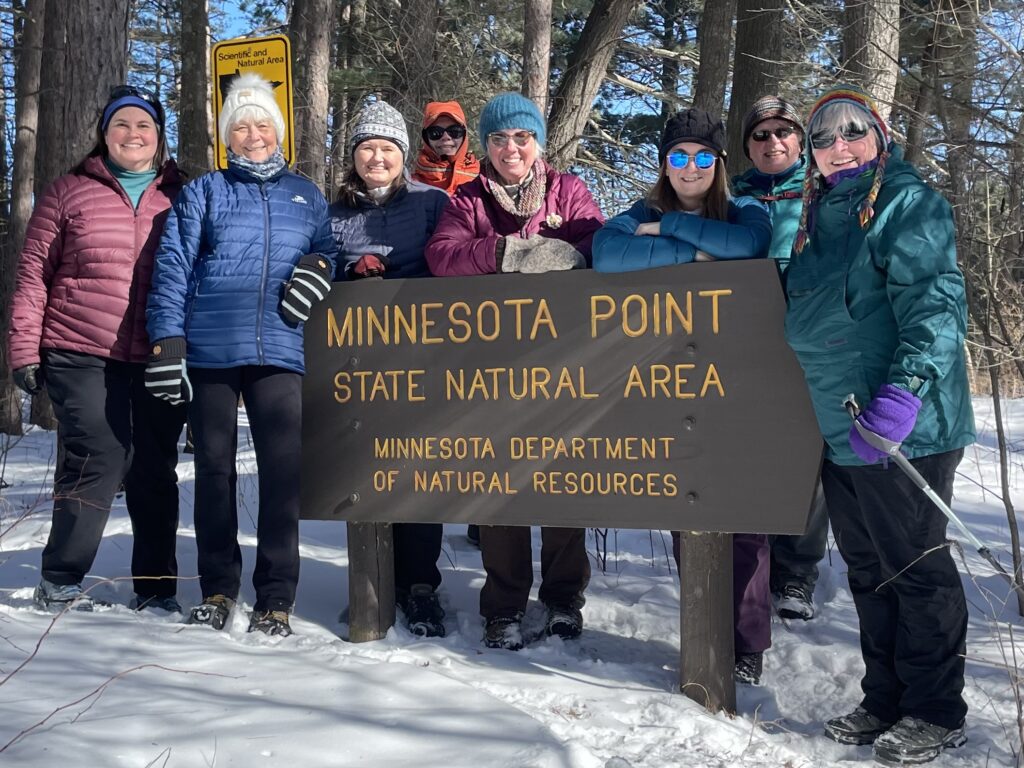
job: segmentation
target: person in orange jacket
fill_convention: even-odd
[[[423,144],[416,159],[415,168],[412,175],[414,179],[446,191],[450,196],[454,196],[459,186],[476,178],[480,171],[480,163],[470,150],[467,135],[467,122],[462,108],[457,101],[430,102],[425,107],[421,133]]]

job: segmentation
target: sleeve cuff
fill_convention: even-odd
[[[151,355],[150,359],[154,361],[175,358],[185,358],[187,347],[185,337],[169,337],[155,341],[151,348]]]

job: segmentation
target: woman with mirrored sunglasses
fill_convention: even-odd
[[[149,346],[145,325],[146,300],[150,291],[156,246],[170,208],[184,181],[169,153],[165,138],[163,109],[152,95],[125,85],[113,90],[97,119],[95,145],[82,161],[50,185],[36,203],[20,257],[12,306],[9,350],[15,383],[31,395],[47,388],[59,426],[52,520],[35,599],[43,607],[91,609],[92,599],[83,589],[83,579],[92,567],[115,494],[123,481],[133,532],[133,607],[178,611],[175,549],[178,520],[177,443],[185,418],[185,408],[157,401],[145,392],[144,376]]]
[[[452,197],[460,186],[476,178],[480,171],[480,163],[469,148],[466,119],[461,105],[456,101],[443,102],[430,102],[425,107],[421,132],[423,143],[417,156],[412,178],[443,190]]]
[[[952,498],[955,469],[975,435],[964,349],[966,318],[965,282],[958,266],[952,209],[904,160],[872,98],[856,88],[842,87],[826,92],[813,107],[807,121],[809,156],[800,226],[786,278],[786,336],[803,369],[826,447],[821,479],[836,543],[847,565],[849,585],[858,614],[864,666],[863,697],[852,711],[825,722],[825,734],[844,744],[873,744],[876,759],[887,764],[923,763],[964,742],[965,701],[963,697],[967,611],[961,579],[946,543],[947,519],[878,446],[897,445],[947,505]],[[863,409],[853,425],[843,403],[851,392]]]
[[[625,272],[704,260],[762,258],[766,255],[771,238],[771,223],[766,207],[752,198],[732,198],[729,194],[725,163],[725,128],[723,122],[701,109],[688,109],[673,115],[664,127],[659,146],[659,175],[648,196],[609,221],[594,238],[594,269],[606,272]],[[771,602],[768,581],[768,538],[760,534],[738,534],[733,537],[734,555],[735,676],[739,682],[758,683],[761,675],[763,653],[770,645]],[[680,548],[679,534],[673,531],[674,553],[678,564]]]

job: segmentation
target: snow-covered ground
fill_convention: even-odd
[[[130,527],[122,498],[116,502],[92,576],[93,594],[114,604],[91,614],[72,612],[56,617],[35,608],[31,599],[49,523],[54,437],[38,431],[8,442],[1,465],[6,487],[0,508],[0,764],[27,768],[133,766],[425,766],[623,768],[774,766],[781,768],[870,764],[870,749],[839,746],[822,736],[821,719],[849,710],[859,701],[860,660],[856,617],[840,558],[833,548],[823,562],[816,597],[821,615],[810,623],[775,623],[761,688],[740,687],[738,717],[712,716],[678,693],[679,589],[666,533],[622,530],[609,532],[607,570],[596,561],[587,599],[584,636],[576,642],[547,639],[516,653],[483,648],[476,600],[483,578],[479,552],[466,541],[463,526],[446,526],[442,590],[449,634],[445,639],[418,639],[397,627],[378,643],[350,644],[338,619],[347,601],[347,557],[342,523],[302,522],[302,572],[290,639],[247,634],[256,491],[254,456],[243,426],[239,497],[244,559],[242,606],[223,633],[181,624],[181,617],[130,612]],[[967,671],[968,744],[939,758],[936,766],[1011,766],[1015,761],[1017,704],[1011,683],[1024,659],[1024,625],[1002,583],[968,547],[964,582],[971,610]],[[980,437],[960,467],[954,507],[1008,566],[1008,526],[1000,499],[991,401],[979,398],[975,404]],[[178,598],[187,608],[199,600],[192,521],[193,464],[181,457],[182,521],[177,544],[182,577]],[[1022,446],[1016,441],[1010,479],[1017,509],[1024,505]],[[1024,435],[1024,400],[1010,403],[1010,438]],[[526,622],[541,622],[541,608],[532,604]]]

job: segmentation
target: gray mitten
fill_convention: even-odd
[[[525,240],[511,237],[505,237],[505,251],[502,263],[502,272],[518,272],[526,274],[537,274],[552,271],[561,271],[584,267],[586,263],[584,257],[569,243],[562,240],[534,235]]]

